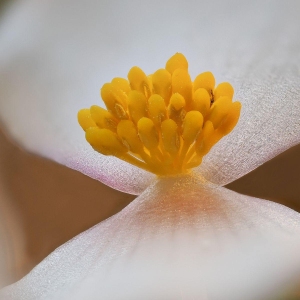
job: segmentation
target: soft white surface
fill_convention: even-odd
[[[216,185],[201,182],[199,178],[187,176],[160,180],[151,186],[133,202],[119,213],[76,237],[56,250],[20,281],[2,290],[1,299],[10,300],[43,300],[122,299],[160,299],[259,300],[276,293],[300,271],[300,215],[291,209],[268,201],[241,195]]]
[[[113,158],[103,156],[94,152],[84,139],[84,134],[77,123],[76,116],[78,109],[100,102],[99,88],[116,76],[126,77],[128,70],[135,64],[150,73],[163,66],[168,58],[178,51],[184,53],[190,62],[190,70],[193,77],[198,73],[207,70],[214,72],[218,81],[231,81],[236,90],[236,98],[244,104],[240,123],[233,133],[216,146],[204,161],[199,170],[210,181],[222,185],[238,178],[282,151],[299,142],[300,96],[299,74],[300,60],[300,25],[299,21],[300,1],[119,1],[26,0],[15,2],[2,18],[0,28],[0,117],[14,138],[29,150],[40,154],[80,171],[117,189],[135,194],[141,193],[153,179],[152,175]]]

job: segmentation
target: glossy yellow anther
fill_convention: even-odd
[[[209,119],[213,124],[215,129],[216,128],[221,124],[221,123],[227,114],[229,110],[229,108],[232,102],[228,97],[221,97],[212,105],[211,110],[209,114]]]
[[[164,147],[165,150],[172,155],[173,155],[177,154],[180,148],[180,138],[178,134],[178,127],[174,120],[169,119],[164,121],[163,121],[161,125],[162,139]]]
[[[206,89],[209,93],[210,94],[214,89],[215,83],[215,79],[212,73],[210,72],[206,72],[199,74],[194,81],[193,87],[194,91],[195,91],[200,88],[202,88]]]
[[[116,130],[117,125],[118,121],[111,113],[101,107],[100,107],[96,105],[92,105],[90,109],[90,113],[92,118],[99,128],[105,128],[115,132]]]
[[[202,88],[200,88],[196,90],[193,95],[193,102],[192,107],[193,109],[198,111],[205,117],[208,113],[210,109],[211,99],[211,97],[206,89]]]
[[[128,98],[128,109],[132,120],[136,123],[143,117],[147,117],[148,105],[147,100],[144,94],[138,91],[133,90],[129,93]]]
[[[140,119],[137,125],[138,129],[138,133],[140,138],[142,142],[145,146],[147,148],[150,150],[154,149],[158,146],[159,142],[159,138],[155,128],[155,126],[152,120],[148,118],[142,117],[144,118]]]
[[[182,134],[183,140],[189,144],[193,143],[197,137],[202,128],[203,124],[203,118],[202,114],[198,111],[189,111],[186,115],[183,124],[183,130]]]
[[[174,120],[177,124],[179,126],[181,126],[182,123],[186,114],[185,105],[186,105],[185,100],[180,94],[176,93],[171,97],[168,109],[169,117]]]
[[[146,75],[140,68],[135,66],[136,67],[131,68],[128,74],[128,77],[131,89],[134,90],[141,92],[147,97],[145,98],[149,98],[151,94],[151,90],[150,86],[149,81]]]
[[[116,87],[111,83],[107,83],[102,86],[101,91],[101,96],[109,112],[111,112],[116,118],[123,119],[128,119],[127,110],[126,112],[127,107],[127,103],[125,101],[125,97],[123,93]]]
[[[220,83],[216,88],[214,92],[214,95],[215,101],[222,97],[229,97],[227,98],[231,99],[233,98],[234,90],[230,83],[226,82],[222,82],[224,83]]]
[[[102,97],[107,109],[94,105],[89,109],[84,109],[78,112],[78,122],[86,133],[86,139],[95,150],[105,155],[112,155],[147,171],[160,175],[172,175],[187,172],[201,163],[202,159],[221,138],[230,132],[238,122],[241,106],[240,102],[232,102],[233,89],[229,83],[221,83],[215,88],[215,79],[211,72],[205,72],[197,76],[193,83],[188,72],[188,62],[182,54],[177,53],[168,60],[165,69],[160,69],[148,76],[139,67],[133,67],[128,74],[128,80],[121,78],[115,78],[109,83],[104,84],[101,90]]]
[[[111,131],[107,129],[103,129],[92,127],[86,130],[86,139],[91,145],[94,149],[102,154],[107,155],[113,155],[119,157],[121,156],[128,151],[128,150],[121,141],[116,134],[115,134]]]
[[[188,70],[188,62],[183,54],[179,53],[177,53],[174,55],[167,61],[166,66],[166,70],[171,74],[177,69],[181,69]]]
[[[172,93],[178,93],[184,97],[186,104],[187,107],[190,108],[192,100],[192,84],[190,76],[187,70],[181,69],[177,69],[173,72],[172,77]]]
[[[239,102],[233,102],[235,103],[231,103],[227,115],[223,120],[219,126],[217,130],[219,132],[224,136],[230,133],[236,125],[239,119],[241,108],[241,103]]]
[[[195,145],[195,149],[198,156],[202,157],[208,153],[211,148],[214,144],[212,137],[213,137],[214,131],[214,127],[212,122],[210,121],[206,121],[204,125],[203,129],[198,138]]]
[[[159,127],[162,121],[164,121],[167,117],[167,113],[165,104],[164,100],[160,95],[154,94],[149,99],[149,112],[148,110],[149,116],[153,121],[155,125],[155,126]]]
[[[169,72],[167,70],[163,69],[159,69],[152,75],[152,79],[153,89],[154,93],[159,95],[165,100],[165,104],[168,105],[171,94],[171,76]]]
[[[88,109],[82,109],[78,112],[77,119],[78,117],[78,121],[83,130],[86,131],[88,128],[93,127],[97,127],[96,123],[94,121],[91,116],[90,110]]]
[[[139,153],[143,150],[143,146],[138,136],[137,130],[133,122],[129,120],[123,120],[119,122],[117,129],[117,133],[123,142],[123,143],[129,150],[130,151],[134,153]]]
[[[129,93],[131,90],[128,80],[127,80],[123,78],[118,77],[114,78],[111,82],[114,86],[122,92],[126,94],[125,95]]]

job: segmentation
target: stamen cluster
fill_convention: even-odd
[[[115,78],[109,83],[104,84],[101,90],[101,96],[107,109],[94,105],[89,109],[81,109],[78,114],[78,121],[86,133],[86,139],[95,150],[105,155],[111,155],[158,175],[169,175],[183,173],[201,164],[202,159],[219,140],[234,128],[239,118],[241,106],[240,102],[232,102],[234,90],[230,84],[226,82],[219,84],[215,89],[215,80],[212,72],[205,72],[198,75],[193,82],[188,72],[188,62],[182,54],[177,53],[167,61],[165,69],[159,69],[153,74],[148,76],[138,67],[133,67],[128,74],[128,80],[123,78]]]

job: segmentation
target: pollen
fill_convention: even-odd
[[[138,67],[132,67],[128,74],[128,79],[120,78],[115,78],[109,83],[105,83],[101,89],[100,94],[107,109],[94,105],[87,109],[83,109],[78,112],[78,121],[85,133],[86,139],[93,149],[101,154],[114,156],[131,164],[160,176],[165,176],[186,173],[201,164],[203,158],[220,139],[231,132],[237,123],[240,115],[241,106],[240,102],[233,102],[234,89],[227,81],[215,86],[215,78],[211,72],[200,73],[193,81],[188,73],[188,62],[183,54],[177,53],[167,61],[165,68],[160,69],[148,76]]]

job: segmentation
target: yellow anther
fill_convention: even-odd
[[[186,104],[187,108],[190,108],[192,100],[192,84],[190,76],[187,70],[181,69],[177,69],[173,72],[172,77],[172,93],[178,93],[184,97]]]
[[[107,83],[102,86],[101,91],[101,96],[109,112],[110,111],[116,118],[123,119],[128,119],[128,116],[126,111],[127,107],[127,103],[125,102],[125,98],[123,93],[115,86],[111,83]]]
[[[123,78],[117,77],[115,78],[110,82],[114,85],[114,86],[123,92],[123,93],[128,94],[131,90],[128,80],[127,80]]]
[[[198,111],[189,111],[186,115],[183,124],[183,130],[182,134],[183,140],[189,144],[193,143],[197,137],[202,128],[203,124],[203,118],[202,114]]]
[[[214,145],[212,137],[213,137],[214,131],[214,127],[212,122],[210,121],[206,121],[205,123],[202,131],[198,137],[198,138],[195,145],[195,149],[198,156],[202,157],[207,154],[213,145]]]
[[[84,109],[78,112],[78,122],[86,132],[86,139],[95,150],[105,155],[112,155],[147,171],[160,175],[167,175],[183,173],[200,164],[203,156],[207,154],[216,142],[231,131],[237,123],[240,114],[241,104],[237,102],[232,102],[233,89],[229,83],[222,83],[215,88],[215,79],[211,72],[206,72],[197,76],[193,83],[188,72],[188,62],[182,54],[177,53],[168,60],[165,69],[160,69],[148,76],[139,67],[133,67],[128,74],[128,80],[123,78],[115,78],[109,83],[104,84],[101,90],[101,96],[108,110],[95,105],[88,109]]]
[[[215,129],[216,128],[221,124],[221,123],[226,116],[229,110],[229,108],[232,102],[228,97],[223,97],[219,98],[217,102],[216,102],[212,105],[211,110],[209,114],[209,119],[213,124]]]
[[[241,103],[239,102],[232,102],[230,106],[226,117],[223,120],[219,126],[217,130],[219,132],[224,136],[230,133],[236,125],[239,119],[241,108]]]
[[[230,83],[226,82],[222,82],[224,83],[220,83],[216,88],[214,92],[214,99],[216,100],[220,98],[221,97],[225,97],[225,96],[231,99],[233,98],[234,90]]]
[[[149,98],[151,94],[151,90],[150,86],[149,81],[145,73],[138,67],[134,67],[132,68],[131,68],[128,74],[128,77],[130,85],[132,90],[135,90],[143,93],[146,97],[147,98]]]
[[[165,101],[166,105],[168,105],[171,94],[171,76],[169,72],[167,70],[163,69],[159,69],[152,75],[153,91],[156,94],[160,95]]]
[[[165,104],[164,100],[160,95],[154,94],[149,99],[149,112],[148,110],[149,116],[153,121],[155,125],[155,126],[159,127],[162,121],[164,121],[167,117],[167,113]]]
[[[143,146],[138,136],[137,130],[133,122],[129,120],[123,120],[119,122],[117,129],[118,136],[119,136],[125,145],[131,152],[135,153],[139,153],[143,150]]]
[[[118,137],[118,136],[111,131],[107,129],[103,129],[92,127],[86,130],[86,139],[91,145],[94,149],[102,154],[107,155],[113,155],[119,157],[120,157],[129,150],[124,146],[122,142]]]
[[[138,129],[138,133],[140,138],[142,142],[145,146],[147,148],[150,150],[156,149],[159,143],[159,138],[155,128],[155,126],[152,120],[148,118],[144,117],[139,120],[139,121],[137,125]]]
[[[163,121],[161,125],[162,139],[164,147],[165,150],[172,155],[174,155],[178,153],[180,146],[180,138],[178,134],[178,126],[173,120],[169,119],[164,121]]]
[[[143,93],[134,90],[129,93],[128,98],[128,110],[132,120],[136,123],[143,117],[146,117],[148,109],[147,104],[147,100]]]
[[[211,99],[211,97],[206,89],[202,88],[200,88],[196,90],[193,95],[193,103],[192,107],[193,109],[198,111],[205,117],[209,111],[210,107]]]
[[[174,55],[167,61],[166,66],[166,70],[171,74],[177,69],[181,69],[188,70],[188,62],[183,54],[179,53],[177,53]]]
[[[168,109],[169,117],[174,120],[177,124],[179,126],[181,126],[182,123],[186,114],[185,105],[185,99],[180,94],[176,93],[171,97]]]
[[[78,112],[77,119],[78,117],[78,121],[83,130],[86,131],[88,128],[93,127],[97,127],[96,123],[94,121],[91,116],[90,110],[88,109],[82,109]]]
[[[199,74],[194,81],[193,87],[194,91],[195,91],[200,88],[204,88],[205,89],[210,93],[214,90],[215,83],[215,79],[212,73],[210,72],[205,72],[200,74]]]
[[[100,107],[96,105],[92,105],[90,109],[90,113],[92,118],[97,125],[98,127],[103,128],[109,129],[115,132],[116,130],[117,124],[118,122],[116,118],[109,112],[101,107]]]

